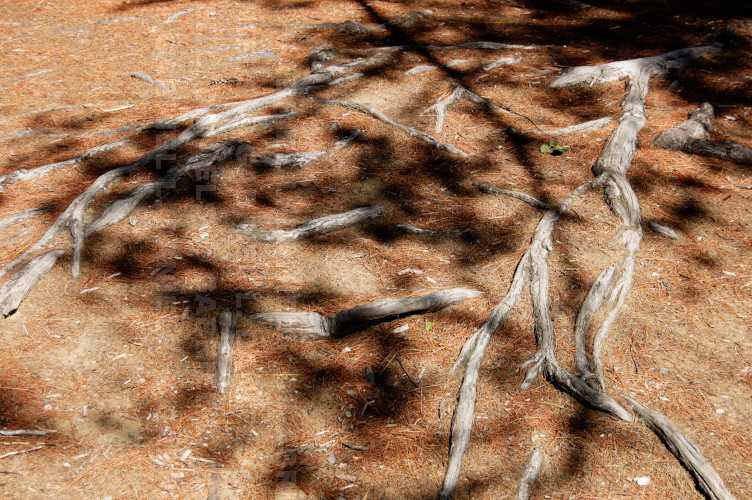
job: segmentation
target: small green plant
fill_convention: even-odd
[[[551,139],[548,144],[545,144],[540,147],[540,150],[542,153],[549,154],[556,156],[560,155],[569,150],[569,147],[567,146],[558,145],[556,140]]]

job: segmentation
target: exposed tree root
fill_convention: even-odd
[[[543,453],[544,447],[543,443],[538,443],[533,449],[526,463],[517,493],[516,500],[528,500],[530,497],[530,491],[539,474],[543,461]]]
[[[371,106],[350,101],[340,100],[323,100],[323,102],[329,105],[335,105],[358,111],[393,126],[414,137],[436,148],[462,157],[467,157],[471,155],[450,144],[439,141],[428,134],[412,127],[404,125],[393,120],[379,110]]]
[[[0,193],[4,190],[5,186],[18,182],[32,179],[46,175],[60,168],[73,165],[98,154],[102,152],[121,147],[128,143],[128,140],[120,140],[93,148],[71,159],[30,169],[20,169],[0,176]]]
[[[80,195],[69,205],[56,221],[38,241],[8,264],[0,272],[1,278],[33,254],[45,248],[66,226],[70,226],[74,250],[74,264],[71,269],[74,276],[78,276],[80,256],[87,231],[82,216],[93,199],[99,194],[108,192],[112,185],[126,177],[134,171],[156,161],[174,158],[174,153],[187,144],[206,136],[222,124],[233,123],[238,127],[245,124],[241,119],[250,113],[279,102],[292,96],[304,94],[328,84],[345,74],[360,69],[371,68],[381,65],[389,59],[383,54],[376,54],[371,57],[341,64],[334,64],[297,80],[289,86],[268,95],[243,101],[224,111],[215,114],[203,115],[177,137],[159,146],[132,163],[112,170],[100,176]],[[181,115],[182,120],[187,115]]]
[[[131,77],[141,80],[151,85],[166,91],[172,90],[166,85],[156,80],[148,74],[141,72],[132,72]]]
[[[226,308],[220,314],[217,319],[217,323],[219,334],[219,338],[217,346],[216,364],[213,384],[215,389],[220,393],[224,393],[230,382],[233,368],[232,359],[232,355],[236,323],[235,314],[231,308]]]
[[[653,231],[667,238],[676,240],[680,238],[674,230],[669,227],[654,221],[647,221],[647,226]]]
[[[471,238],[470,233],[470,229],[466,229],[461,231],[447,231],[427,230],[410,224],[406,224],[396,224],[395,229],[405,233],[431,238],[442,238],[460,240],[467,240]]]
[[[267,243],[284,243],[326,234],[351,227],[366,220],[373,219],[381,214],[383,207],[379,206],[372,206],[355,209],[344,213],[331,215],[311,220],[289,231],[277,230],[273,231],[240,229],[235,229],[236,233],[249,237],[255,240]]]
[[[675,150],[707,157],[715,158],[740,164],[752,164],[752,148],[743,145],[732,141],[716,141],[704,139],[712,124],[714,117],[713,106],[709,103],[703,103],[698,109],[691,112],[688,120],[673,128],[663,132],[654,140],[653,145],[662,149]]]
[[[284,336],[295,340],[306,341],[324,338],[335,338],[344,336],[399,317],[438,310],[459,303],[482,294],[482,292],[466,289],[456,288],[433,293],[425,296],[394,299],[390,298],[382,299],[334,314],[326,316],[313,312],[284,312],[262,313],[251,316],[252,320],[268,328],[281,332]]]
[[[452,370],[465,369],[452,422],[449,459],[440,498],[451,498],[459,478],[462,458],[471,434],[479,367],[490,338],[509,314],[511,308],[520,297],[525,284],[529,283],[535,322],[534,328],[538,351],[522,368],[527,368],[522,387],[529,387],[539,374],[584,405],[629,423],[635,418],[604,391],[605,387],[600,360],[600,350],[604,339],[622,307],[631,285],[635,258],[642,238],[640,207],[637,198],[626,177],[636,148],[637,135],[646,122],[644,107],[650,77],[665,75],[688,64],[699,55],[717,47],[702,47],[676,51],[659,56],[570,69],[552,83],[556,87],[585,83],[591,85],[620,78],[629,78],[618,124],[592,168],[595,180],[580,186],[564,202],[546,211],[536,228],[529,246],[517,265],[509,292],[490,314],[483,325],[465,344]],[[576,364],[582,375],[574,375],[563,369],[556,360],[555,334],[549,312],[549,287],[547,257],[552,248],[552,232],[555,224],[577,196],[596,186],[602,187],[606,203],[623,224],[620,234],[624,250],[622,258],[601,273],[589,290],[580,308],[575,324]],[[586,336],[596,312],[603,312],[604,318],[593,338],[589,354]]]
[[[32,260],[4,283],[0,290],[0,323],[17,309],[23,300],[30,291],[48,271],[52,269],[64,251],[59,250],[54,250],[46,253]]]
[[[671,421],[661,414],[642,405],[629,397],[625,396],[630,406],[640,417],[646,426],[653,430],[656,434],[694,477],[700,490],[707,498],[717,500],[733,500],[734,496],[728,491],[722,479],[707,461],[695,444],[684,435]]]
[[[435,130],[438,134],[443,128],[444,119],[447,108],[465,98],[487,109],[498,113],[515,115],[525,119],[529,122],[539,131],[537,124],[529,117],[506,106],[501,107],[492,103],[486,99],[461,86],[455,86],[453,92],[447,97],[438,102],[424,111],[424,113],[433,112],[436,114],[436,121]]]
[[[514,198],[524,202],[536,208],[547,210],[553,209],[550,205],[524,193],[496,188],[484,183],[473,183],[474,186],[478,188],[482,192],[488,194],[500,196],[502,195]]]
[[[50,211],[52,207],[42,207],[44,208],[27,209],[12,215],[0,220],[0,231],[6,228],[24,220],[37,216]]]

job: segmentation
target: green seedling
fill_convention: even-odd
[[[567,146],[558,145],[556,140],[551,139],[548,144],[545,144],[540,147],[540,150],[542,153],[549,154],[556,156],[560,155],[569,150],[569,147]]]

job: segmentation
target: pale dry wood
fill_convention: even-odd
[[[664,443],[671,453],[675,455],[682,464],[694,477],[700,490],[707,498],[715,500],[731,500],[735,498],[726,487],[722,478],[708,462],[694,443],[682,433],[680,429],[667,418],[661,414],[642,405],[628,396],[624,396],[633,410],[637,413],[647,427],[651,429]]]
[[[439,133],[443,127],[444,117],[447,108],[457,102],[464,98],[485,108],[498,113],[516,115],[526,120],[532,124],[538,132],[540,130],[537,125],[531,118],[526,115],[516,111],[505,105],[499,106],[480,96],[462,86],[455,86],[453,92],[447,97],[438,102],[424,111],[424,114],[432,111],[436,113],[437,120],[435,128]]]
[[[0,323],[7,317],[17,310],[21,303],[30,291],[39,281],[48,272],[54,267],[63,252],[62,250],[52,250],[30,261],[3,284],[0,288]]]
[[[380,205],[379,206],[363,207],[339,214],[335,214],[311,220],[289,231],[279,230],[257,230],[236,228],[234,232],[261,242],[270,243],[284,243],[309,238],[342,230],[379,216],[383,209]]]
[[[492,195],[501,196],[506,196],[514,198],[524,202],[535,208],[546,210],[551,210],[552,208],[550,205],[524,193],[508,190],[496,188],[484,183],[478,183],[474,182],[473,186],[477,187],[481,192]]]
[[[219,334],[219,338],[217,346],[217,352],[213,385],[218,392],[223,394],[230,383],[233,368],[232,355],[236,325],[236,319],[234,311],[230,308],[226,308],[220,314],[217,319],[217,323]]]
[[[148,74],[141,72],[133,72],[129,75],[132,77],[143,81],[147,83],[163,90],[167,91],[172,90],[168,86],[156,80]]]
[[[666,76],[669,72],[685,67],[703,54],[710,52],[716,52],[721,50],[720,45],[709,46],[695,47],[676,50],[657,56],[614,62],[591,66],[579,66],[565,71],[552,83],[551,87],[560,87],[586,84],[591,86],[625,78],[635,78],[641,73],[648,73],[652,76]]]
[[[29,209],[23,210],[5,218],[0,219],[0,231],[17,223],[42,214],[49,212],[51,209],[51,207],[43,207],[41,208]]]
[[[481,67],[482,71],[489,71],[498,67],[511,65],[516,64],[522,61],[522,57],[503,57]]]
[[[5,436],[9,437],[16,436],[24,436],[28,435],[35,436],[44,436],[48,434],[47,431],[32,429],[18,429],[16,430],[0,430],[0,436]]]
[[[33,179],[46,175],[60,168],[77,164],[100,153],[121,147],[130,142],[129,140],[121,140],[102,145],[92,148],[81,154],[71,159],[30,169],[19,169],[0,176],[0,192],[2,192],[6,186],[22,181]]]
[[[243,101],[227,110],[217,113],[202,116],[175,138],[162,144],[132,163],[112,170],[100,176],[82,193],[72,202],[38,241],[0,270],[0,278],[22,263],[30,256],[46,247],[66,226],[70,226],[71,236],[75,247],[82,248],[85,235],[83,216],[84,212],[94,198],[101,193],[108,192],[112,185],[128,176],[134,171],[156,161],[174,158],[174,153],[187,144],[205,136],[222,123],[233,120],[296,95],[305,94],[316,88],[329,83],[343,75],[358,69],[375,68],[388,61],[390,57],[380,53],[367,58],[360,58],[347,63],[332,65],[297,80],[289,86],[267,95]],[[78,272],[78,268],[72,269],[73,272]]]
[[[614,118],[608,117],[592,120],[571,126],[554,129],[548,129],[540,131],[544,134],[554,136],[559,135],[564,135],[587,132],[600,129],[611,123]]]
[[[712,104],[705,102],[697,109],[691,112],[688,119],[677,126],[663,132],[653,141],[653,145],[662,149],[673,150],[708,157],[715,158],[740,164],[752,164],[752,148],[732,141],[717,141],[705,139],[715,117]]]
[[[449,499],[456,488],[461,468],[461,461],[471,433],[479,367],[489,339],[505,319],[521,294],[525,284],[529,282],[535,321],[535,333],[538,351],[522,368],[528,368],[521,387],[529,387],[541,372],[549,381],[584,405],[630,423],[635,418],[611,397],[587,383],[593,370],[603,386],[599,354],[604,337],[621,309],[632,282],[635,255],[639,248],[642,235],[640,206],[626,176],[635,152],[637,134],[645,124],[644,104],[650,78],[665,75],[688,64],[701,55],[718,47],[701,47],[671,52],[662,56],[610,63],[593,67],[572,68],[555,80],[552,87],[586,83],[593,84],[628,77],[627,90],[617,128],[613,132],[592,168],[595,180],[578,187],[569,198],[544,214],[537,226],[530,245],[518,263],[508,294],[489,316],[484,324],[464,346],[453,368],[453,372],[465,368],[453,418],[449,458],[439,498]],[[625,255],[609,270],[604,271],[589,292],[577,318],[582,331],[589,325],[591,316],[606,304],[605,318],[593,340],[593,352],[590,358],[582,356],[584,340],[578,342],[578,357],[585,376],[575,376],[561,367],[555,358],[555,337],[549,311],[549,302],[547,257],[552,247],[551,235],[555,223],[568,208],[574,197],[595,186],[602,186],[606,203],[625,225],[621,232]]]
[[[690,112],[688,119],[675,127],[664,131],[653,141],[653,145],[662,149],[677,150],[681,150],[689,143],[705,137],[710,129],[715,116],[714,110],[712,104],[705,102],[699,108]]]
[[[80,269],[80,261],[83,249],[85,238],[114,224],[123,220],[140,204],[148,197],[157,197],[162,192],[174,188],[177,180],[182,177],[197,171],[207,170],[220,164],[230,158],[242,143],[216,143],[190,158],[183,167],[170,169],[161,179],[144,183],[133,190],[126,198],[122,198],[107,206],[95,220],[86,226],[81,219],[74,218],[71,224],[72,230],[81,231],[74,238],[73,248],[72,271],[74,277],[78,276]]]
[[[449,231],[427,230],[410,224],[402,223],[395,225],[395,229],[404,233],[422,236],[428,238],[441,238],[461,240],[465,240],[470,237],[469,228],[461,231]]]
[[[647,221],[646,223],[649,228],[658,234],[671,239],[677,240],[679,237],[677,233],[671,228],[655,221]]]
[[[467,157],[471,155],[450,144],[439,141],[430,135],[415,128],[404,125],[393,120],[376,108],[368,105],[344,100],[323,100],[323,102],[329,105],[335,105],[358,111],[399,129],[411,136],[420,140],[428,144],[437,149],[451,153],[463,157]]]
[[[304,341],[341,337],[399,317],[438,310],[467,300],[479,296],[482,292],[466,289],[456,288],[433,293],[425,296],[402,298],[386,298],[326,316],[313,312],[278,312],[254,314],[250,319],[272,330],[280,331],[284,336],[295,340]]]
[[[543,463],[544,455],[543,451],[544,447],[543,443],[538,443],[533,449],[525,465],[522,478],[519,485],[516,498],[518,500],[528,500],[530,497],[530,491],[540,472]]]

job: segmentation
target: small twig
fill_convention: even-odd
[[[341,443],[344,447],[358,451],[367,451],[370,447],[358,445],[344,441],[341,441]]]
[[[37,430],[31,430],[22,429],[18,430],[8,430],[0,431],[0,436],[19,436],[26,435],[39,436],[43,436],[47,435],[47,431]]]
[[[420,386],[411,376],[404,366],[399,356],[395,357],[399,365],[403,370],[403,371],[412,384],[417,388],[420,388]]]
[[[42,445],[44,446],[40,446],[28,449],[11,452],[7,453],[3,455],[0,455],[0,459],[3,459],[12,456],[31,452],[36,451],[42,449],[46,447],[46,445]]]

